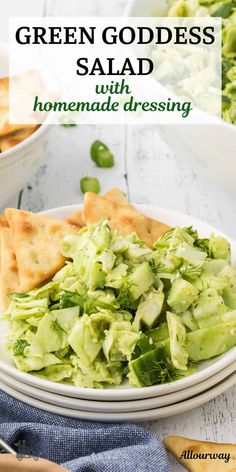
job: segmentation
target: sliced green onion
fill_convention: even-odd
[[[108,150],[108,148],[104,143],[99,140],[95,140],[91,146],[90,152],[91,158],[96,164],[97,162],[97,155],[100,150],[104,150],[104,149]]]
[[[100,191],[100,184],[98,179],[94,177],[84,177],[80,180],[80,184],[81,192],[83,193],[90,192],[99,193]]]
[[[109,168],[114,166],[114,157],[112,153],[108,150],[101,150],[98,155],[97,160],[97,165],[100,167],[105,168]]]
[[[96,164],[99,167],[106,168],[113,167],[114,165],[114,157],[110,150],[109,149],[104,143],[99,140],[96,140],[92,145],[90,150],[91,158]]]
[[[76,126],[76,124],[72,118],[66,115],[64,115],[59,118],[59,122],[62,126],[67,127],[71,127]]]

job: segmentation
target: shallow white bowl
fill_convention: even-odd
[[[75,398],[82,398],[92,400],[113,401],[134,400],[159,396],[176,392],[196,384],[222,371],[222,378],[224,378],[223,369],[236,360],[236,348],[232,349],[223,355],[208,361],[200,363],[198,367],[198,372],[192,375],[168,384],[159,385],[143,388],[132,388],[125,384],[118,388],[107,388],[103,390],[77,387],[60,383],[55,383],[38,378],[30,374],[21,372],[14,366],[5,348],[6,338],[8,327],[7,323],[1,319],[0,324],[0,345],[2,348],[0,352],[0,371],[11,377],[40,389]],[[144,205],[134,205],[138,210],[154,218],[164,222],[172,226],[193,226],[198,230],[200,237],[208,237],[212,232],[225,236],[230,242],[232,249],[232,257],[235,264],[236,260],[236,243],[229,237],[209,225],[187,215],[155,207]],[[64,219],[69,215],[82,208],[81,204],[53,209],[43,213],[58,219]]]
[[[7,151],[0,153],[0,206],[3,206],[5,202],[23,188],[38,168],[45,156],[48,134],[50,127],[49,125],[41,125],[31,136]],[[0,44],[0,76],[8,76],[8,49],[6,44]]]
[[[145,410],[129,412],[111,413],[107,413],[95,411],[86,411],[54,405],[45,401],[40,401],[20,392],[15,389],[8,386],[4,382],[0,381],[0,389],[20,401],[37,408],[56,414],[69,417],[91,421],[113,422],[136,421],[149,421],[185,413],[195,408],[200,406],[216,397],[235,385],[236,381],[236,373],[234,373],[210,389],[202,393],[191,398],[175,404],[158,408],[153,408],[149,410]]]
[[[188,125],[184,124],[178,125],[159,125],[160,133],[168,145],[178,154],[188,159],[189,157],[197,159],[205,168],[209,176],[213,178],[226,189],[236,194],[235,176],[236,172],[236,126],[227,123],[219,119],[219,124],[211,125],[204,125],[198,124]],[[172,0],[130,0],[126,12],[126,16],[136,16],[145,17],[150,16],[154,11],[161,16],[165,16],[170,4],[173,4]]]

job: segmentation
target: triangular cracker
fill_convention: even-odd
[[[29,137],[38,127],[36,124],[34,127],[30,128],[24,128],[20,130],[10,134],[2,138],[0,138],[0,152],[3,152],[8,150],[15,146]]]
[[[113,188],[104,194],[104,197],[108,199],[110,201],[117,204],[126,206],[131,207],[133,207],[132,206],[126,198],[125,194],[119,189],[115,187]]]
[[[132,207],[126,198],[125,195],[120,189],[116,188],[112,188],[112,189],[105,193],[104,196],[106,198],[110,201],[117,204],[126,206],[131,207]],[[74,225],[80,229],[84,226],[85,226],[85,222],[83,209],[76,212],[68,217],[66,221],[73,225]]]
[[[134,232],[138,235],[140,239],[144,241],[148,246],[152,247],[157,238],[168,230],[169,226],[152,219],[138,212],[129,204],[129,206],[125,206],[114,203],[103,197],[91,192],[87,192],[85,195],[84,206],[84,216],[86,224],[95,223],[103,220],[107,220],[111,228],[117,229],[121,235],[127,235]]]
[[[1,233],[2,228],[8,227],[8,225],[6,217],[4,215],[0,215],[0,235]],[[1,237],[0,239],[0,274],[1,272]]]
[[[70,224],[75,226],[79,229],[86,225],[85,224],[84,218],[83,209],[80,210],[74,213],[68,217],[67,217],[66,221]]]
[[[6,217],[4,215],[0,215],[0,230],[1,232],[1,228],[8,227],[8,225]]]
[[[77,231],[74,227],[63,221],[58,221],[46,216],[9,208],[5,212],[8,223],[13,233],[13,241],[18,267],[20,283],[20,290],[27,291],[41,285],[55,274],[65,263],[65,259],[61,253],[61,242],[65,235],[73,233]]]
[[[188,470],[192,472],[236,472],[236,445],[232,444],[212,443],[214,442],[199,441],[176,436],[172,436],[164,438],[164,445],[177,459]]]
[[[1,256],[0,275],[0,307],[4,312],[7,308],[10,301],[8,295],[12,292],[19,291],[19,278],[16,258],[13,247],[12,236],[12,232],[10,228],[1,228],[0,237]]]
[[[26,126],[33,131],[35,127],[34,125],[13,124],[9,124],[9,77],[1,77],[0,80],[0,138],[4,138],[7,135],[23,128]],[[12,83],[18,83],[21,79],[24,80],[24,77],[27,77],[27,74],[22,74],[24,75],[12,78]],[[27,90],[27,86],[25,84],[25,90]],[[23,93],[21,89],[19,93]]]

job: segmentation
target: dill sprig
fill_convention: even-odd
[[[122,309],[124,309],[134,311],[137,309],[137,301],[135,301],[132,295],[130,290],[133,284],[126,280],[120,290],[117,298],[117,302]]]
[[[57,332],[59,334],[65,333],[64,329],[62,328],[56,319],[52,321],[51,324],[51,328]]]
[[[156,383],[161,383],[161,384],[175,381],[181,378],[181,372],[175,368],[172,364],[165,361],[159,360],[161,361],[157,361],[153,362],[153,367],[150,372],[150,374],[155,375],[156,379]]]
[[[185,265],[187,266],[182,266],[179,270],[179,272],[182,278],[187,279],[191,279],[193,280],[201,276],[202,268],[201,266],[197,266]]]
[[[17,339],[13,347],[13,352],[14,356],[22,356],[24,355],[24,351],[27,346],[29,346],[28,342],[24,339]]]

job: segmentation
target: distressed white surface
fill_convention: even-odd
[[[39,211],[50,208],[83,201],[79,188],[80,177],[86,175],[99,177],[103,192],[113,186],[117,186],[126,191],[131,201],[139,203],[150,203],[190,214],[212,224],[232,236],[236,238],[236,226],[235,203],[233,199],[208,179],[203,170],[197,163],[179,158],[166,146],[159,136],[157,127],[110,126],[98,127],[92,126],[69,128],[52,126],[47,158],[44,164],[21,193],[13,198],[9,204],[26,210]],[[189,437],[228,442],[235,442],[236,402],[236,387],[204,406],[180,416],[169,418],[146,424],[162,437],[171,434],[184,435]],[[26,15],[31,7],[31,14],[37,14],[39,6],[50,15],[123,15],[127,0],[87,0],[86,2],[57,0],[50,0],[46,2],[33,2],[29,0],[1,0],[0,26],[6,22],[8,12],[19,14]],[[92,141],[97,138],[104,140],[116,155],[116,166],[112,169],[96,169],[89,158],[89,148]],[[0,40],[6,39],[6,28],[0,28]],[[184,470],[172,460],[174,472]],[[32,4],[38,9],[32,13]]]

